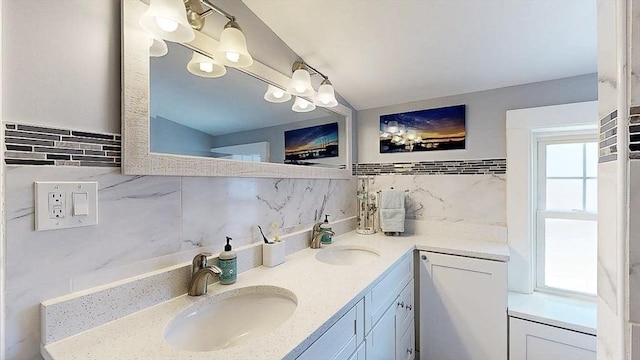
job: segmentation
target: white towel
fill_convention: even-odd
[[[380,196],[380,227],[383,232],[404,232],[405,209],[404,204],[405,196],[405,192],[400,190],[382,190]]]

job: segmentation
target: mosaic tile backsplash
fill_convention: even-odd
[[[357,175],[379,175],[386,174],[409,175],[469,175],[506,174],[506,159],[484,159],[480,160],[467,160],[406,162],[386,163],[369,163],[355,164],[354,173]]]
[[[629,157],[632,159],[640,159],[640,106],[630,107],[629,135]]]
[[[600,120],[599,149],[599,162],[601,163],[617,160],[617,124],[618,120],[617,109]]]
[[[5,143],[5,164],[10,165],[37,165],[119,167],[121,163],[121,135],[115,134],[94,133],[68,129],[56,128],[11,123],[5,125],[4,133]]]

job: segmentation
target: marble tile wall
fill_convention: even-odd
[[[234,246],[239,247],[259,241],[256,225],[262,225],[271,237],[270,223],[277,221],[285,234],[308,228],[324,214],[330,214],[336,220],[355,216],[355,180],[337,180],[206,178],[192,178],[149,176],[123,176],[118,168],[19,166],[6,166],[7,251],[6,278],[7,327],[7,359],[39,359],[40,329],[39,305],[41,301],[176,264],[204,247],[214,252],[221,251],[225,236],[234,237]],[[99,226],[38,232],[34,231],[33,183],[37,181],[58,181],[89,180],[99,182]]]
[[[506,231],[501,231],[506,228],[506,184],[507,174],[487,174],[485,175],[380,175],[374,177],[370,188],[374,191],[391,188],[408,191],[406,198],[406,219],[413,220],[409,228],[421,233],[427,232],[431,235],[438,235],[437,231],[441,231],[443,235],[450,235],[453,231],[460,234],[469,233],[470,228],[481,230],[485,234],[491,234],[491,239],[498,241],[506,241]],[[432,227],[436,222],[438,227]]]

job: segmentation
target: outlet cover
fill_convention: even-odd
[[[97,182],[35,182],[35,230],[38,231],[97,225],[98,221],[97,192]]]

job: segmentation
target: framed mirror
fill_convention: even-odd
[[[148,58],[148,37],[139,25],[139,17],[148,7],[139,0],[123,0],[122,67],[122,163],[123,173],[134,175],[220,176],[233,177],[310,178],[351,178],[351,163],[352,109],[340,104],[332,109],[317,107],[315,111],[302,113],[291,111],[292,101],[284,103],[269,103],[262,98],[269,84],[286,89],[290,78],[255,60],[252,66],[243,69],[227,68],[227,74],[219,78],[202,78],[187,72],[186,65],[194,52],[209,54],[205,49],[215,49],[218,43],[215,39],[197,31],[195,40],[187,44],[168,43],[169,51],[164,57]]]

